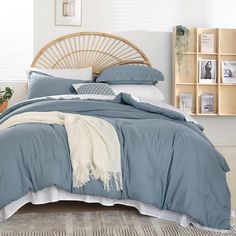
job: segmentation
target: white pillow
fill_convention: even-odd
[[[73,69],[46,69],[30,68],[27,73],[27,75],[29,75],[30,70],[31,71],[35,71],[39,72],[52,76],[66,79],[79,80],[89,81],[93,81],[93,74],[92,67],[85,67],[87,68]],[[26,77],[30,78],[28,76]]]
[[[135,97],[137,97],[149,100],[154,102],[157,103],[164,101],[164,99],[165,99],[163,94],[160,90],[156,85],[126,85],[122,84],[124,85],[110,85],[110,86],[115,93],[116,94],[123,92],[127,93]]]

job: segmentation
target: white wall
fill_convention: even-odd
[[[59,26],[55,26],[54,6],[54,0],[34,0],[34,50],[35,54],[47,43],[57,37],[67,34],[82,31],[98,31],[114,33],[128,39],[140,47],[149,58],[154,67],[159,69],[165,74],[165,81],[159,85],[162,89],[166,97],[167,102],[171,102],[171,80],[172,76],[171,71],[172,62],[171,49],[172,44],[171,34],[172,26],[178,24],[182,24],[195,27],[203,27],[207,26],[207,20],[209,20],[209,10],[207,3],[218,1],[216,0],[145,0],[145,9],[141,9],[142,0],[82,0],[82,26],[78,27]],[[201,117],[197,119],[202,123],[206,130],[205,131],[208,137],[217,145],[236,145],[236,118],[230,117],[216,118],[218,117]],[[216,19],[213,14],[208,23],[213,27]],[[138,16],[137,24],[135,22]]]
[[[210,9],[207,9],[206,4],[209,0],[182,0],[182,10],[181,8],[182,15],[181,24],[185,25],[189,27],[205,27],[206,25],[206,19],[208,14],[208,10]]]
[[[57,37],[62,35],[81,31],[116,32],[117,35],[120,32],[146,31],[157,32],[171,32],[173,26],[181,22],[182,16],[182,2],[187,0],[146,0],[145,2],[142,0],[96,0],[82,0],[82,26],[75,26],[71,27],[65,26],[55,26],[55,0],[34,0],[34,38],[35,36],[34,48],[36,53],[44,44]]]
[[[236,28],[236,16],[235,12],[236,8],[236,1],[234,0],[207,0],[206,7],[208,9],[212,9],[209,11],[207,11],[206,18],[206,26],[208,27],[212,27],[231,28]]]

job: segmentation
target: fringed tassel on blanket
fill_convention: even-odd
[[[73,175],[73,187],[82,187],[86,185],[91,179],[98,180],[100,180],[103,184],[104,190],[109,191],[111,190],[111,185],[113,182],[114,181],[117,192],[123,189],[121,173],[105,172],[100,170],[92,165],[87,166],[89,167],[84,168],[82,167],[76,170],[76,173],[77,171],[78,175]]]

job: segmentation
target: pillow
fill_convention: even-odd
[[[29,78],[29,87],[27,99],[30,99],[38,97],[50,96],[54,95],[71,94],[76,94],[76,92],[73,87],[72,84],[76,82],[78,83],[81,82],[85,82],[80,80],[75,80],[58,78],[51,76],[45,75],[38,72],[31,72]]]
[[[162,102],[165,99],[163,94],[159,88],[155,85],[111,85],[112,90],[116,93],[114,94],[120,94],[118,93],[124,92],[129,94],[135,97],[137,97],[152,101],[156,103]]]
[[[46,69],[30,68],[28,72],[28,76],[30,73],[30,71],[34,71],[59,78],[69,79],[74,80],[78,80],[93,81],[93,74],[92,67],[86,67],[88,68],[74,69]]]
[[[82,83],[78,84],[73,84],[73,86],[75,90],[78,94],[89,94],[106,95],[115,95],[114,91],[111,88],[108,84],[100,83]]]
[[[106,69],[100,74],[96,80],[96,82],[104,82],[110,84],[153,84],[159,81],[163,81],[164,77],[162,73],[156,69],[145,66],[137,65],[120,65],[116,66],[110,67]]]

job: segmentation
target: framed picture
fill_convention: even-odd
[[[201,97],[201,113],[214,113],[214,95],[212,94],[202,94]]]
[[[193,105],[192,94],[185,93],[181,93],[180,95],[179,93],[179,109],[183,110],[184,111],[189,114],[193,113],[192,112]]]
[[[236,83],[236,61],[222,61],[222,79],[223,83]]]
[[[201,52],[204,53],[214,53],[215,51],[215,35],[213,34],[201,34],[200,38],[201,40],[200,47],[201,45]]]
[[[81,4],[82,6],[81,0],[55,0],[55,23],[56,25],[67,26],[79,26],[81,25],[82,17]]]
[[[216,60],[206,59],[201,59],[203,60],[199,60],[199,83],[209,84],[214,83],[216,83]]]

